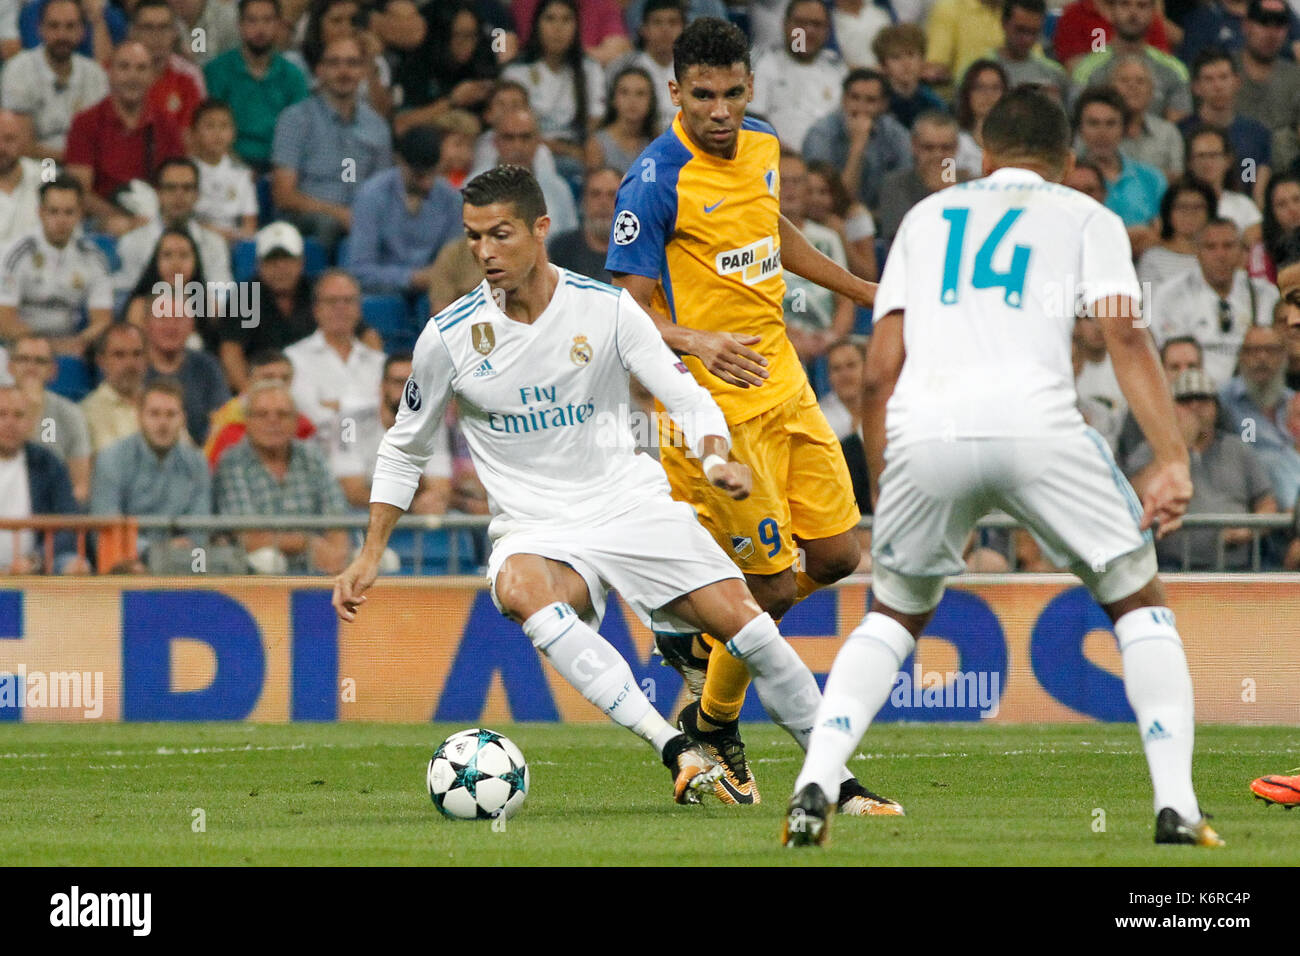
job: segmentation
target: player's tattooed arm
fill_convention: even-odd
[[[760,343],[760,337],[752,334],[710,332],[675,323],[652,306],[657,280],[629,273],[614,273],[614,284],[629,291],[638,304],[649,314],[667,345],[678,354],[694,355],[713,374],[729,384],[740,387],[761,386],[768,377],[767,359],[749,347]]]
[[[862,306],[870,308],[874,302],[877,284],[857,277],[812,246],[797,227],[783,216],[780,216],[781,261],[784,268],[818,285],[847,297]]]
[[[903,332],[904,312],[895,310],[876,320],[868,348],[861,405],[863,440],[869,475],[873,508],[878,497],[880,477],[884,469],[886,405],[895,387],[903,366],[905,355]]]

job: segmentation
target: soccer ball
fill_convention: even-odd
[[[456,819],[480,819],[509,818],[519,810],[525,799],[529,786],[529,770],[520,749],[506,737],[490,730],[476,728],[460,731],[447,738],[436,750],[427,768],[427,787],[433,803],[443,815]]]

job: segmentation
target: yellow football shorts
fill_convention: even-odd
[[[818,405],[812,388],[807,383],[799,394],[748,421],[730,425],[732,442],[731,457],[749,466],[754,480],[750,496],[738,502],[710,484],[675,426],[664,430],[660,460],[666,472],[675,498],[693,505],[702,524],[744,573],[760,575],[776,574],[796,564],[796,539],[813,540],[840,534],[858,525],[860,517],[841,446]]]

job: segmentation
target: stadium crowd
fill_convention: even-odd
[[[674,39],[695,16],[729,17],[749,32],[755,76],[752,114],[771,123],[781,139],[781,210],[817,248],[865,279],[876,280],[903,215],[925,195],[981,174],[981,123],[1001,95],[1016,84],[1036,83],[1060,99],[1074,123],[1078,165],[1066,184],[1094,196],[1124,220],[1193,467],[1192,514],[1295,511],[1300,475],[1300,0],[1263,0],[1025,0],[225,0],[11,0],[0,7],[0,371],[0,519],[46,515],[341,515],[364,512],[380,436],[395,416],[422,324],[481,281],[461,232],[459,186],[498,162],[525,165],[539,179],[553,223],[548,252],[556,264],[609,281],[604,265],[620,180],[675,114],[667,93]],[[785,313],[790,335],[844,448],[863,513],[871,504],[857,411],[871,314],[789,274]],[[337,572],[353,546],[346,533],[142,532],[140,555],[111,570],[184,573],[202,546],[208,571]],[[1097,322],[1081,316],[1072,342],[1081,411],[1140,491],[1150,456],[1117,384]],[[452,408],[413,513],[488,513]],[[1255,559],[1252,529],[1187,529],[1160,543],[1168,567],[1247,569]],[[92,570],[65,532],[49,564],[34,533],[0,533],[0,569],[68,573]],[[969,543],[972,570],[1048,569],[1028,535],[986,530]],[[1296,530],[1259,535],[1262,567],[1300,569]]]

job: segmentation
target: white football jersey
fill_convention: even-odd
[[[730,439],[725,420],[716,403],[662,339],[653,321],[626,291],[553,266],[559,278],[552,300],[531,325],[515,321],[498,308],[486,281],[430,320],[415,346],[413,366],[395,422],[381,444],[370,499],[407,509],[434,444],[447,400],[457,396],[460,423],[495,519],[490,530],[493,537],[520,525],[557,522],[580,524],[627,512],[648,495],[669,494],[665,475],[657,460],[637,452],[629,420],[629,374],[634,374],[663,403],[697,455],[701,438],[712,433]]]
[[[1071,338],[1078,302],[1090,304],[1110,295],[1141,297],[1127,235],[1120,218],[1089,197],[1021,168],[1003,168],[984,178],[952,186],[922,200],[904,218],[889,254],[874,302],[876,316],[903,309],[906,356],[899,380],[887,406],[887,440],[896,447],[924,439],[1051,436],[1085,428],[1077,407],[1071,360]]]

